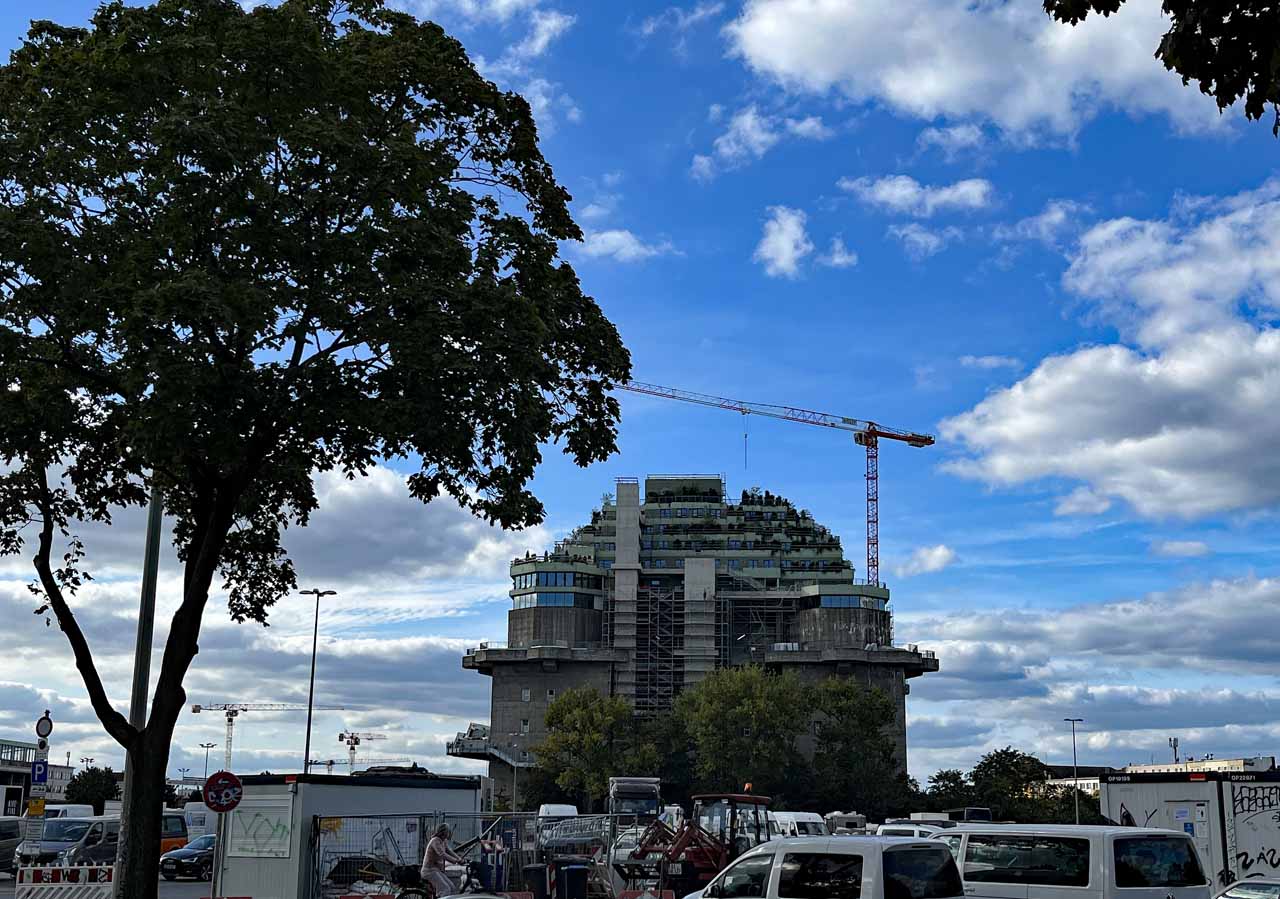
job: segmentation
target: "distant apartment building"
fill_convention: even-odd
[[[897,711],[892,733],[900,766],[906,763],[905,700],[909,679],[939,669],[934,653],[895,644],[888,586],[859,580],[836,535],[788,500],[764,490],[727,498],[723,479],[715,474],[621,479],[589,521],[549,552],[514,559],[507,641],[483,643],[467,651],[462,666],[492,677],[490,724],[476,724],[448,744],[451,755],[487,760],[498,789],[512,795],[516,769],[535,765],[531,751],[544,737],[547,706],[566,688],[586,686],[624,698],[641,718],[669,711],[676,696],[718,668],[756,664],[774,672],[793,671],[808,680],[842,676],[885,691]],[[808,733],[809,722],[797,717],[798,727]]]

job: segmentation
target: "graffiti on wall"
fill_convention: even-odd
[[[1235,875],[1240,879],[1273,876],[1280,872],[1280,784],[1270,783],[1253,785],[1236,783],[1231,785],[1232,814],[1229,819],[1228,834],[1228,857],[1235,859],[1236,869]]]

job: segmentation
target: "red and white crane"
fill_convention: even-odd
[[[621,389],[635,393],[738,412],[744,415],[757,415],[814,426],[853,432],[855,442],[866,450],[867,556],[866,578],[870,584],[879,584],[878,444],[880,439],[896,440],[914,447],[926,447],[936,443],[933,435],[907,431],[882,425],[871,421],[809,410],[799,407],[749,402],[637,381],[627,381],[616,385]]]

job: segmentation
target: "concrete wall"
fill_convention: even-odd
[[[715,629],[716,570],[714,557],[691,556],[686,558],[684,570],[684,648],[682,652],[684,659],[684,688],[691,687],[701,681],[714,670],[716,660]]]
[[[511,647],[564,644],[568,646],[597,645],[601,640],[603,612],[594,610],[563,607],[536,607],[524,609],[512,609],[508,614],[508,642]]]
[[[792,620],[790,628],[790,640],[814,649],[845,647],[861,648],[870,643],[886,646],[891,644],[891,614],[887,611],[859,608],[814,608],[798,612]]]
[[[616,486],[616,554],[613,568],[615,593],[612,629],[614,648],[620,651],[623,657],[615,667],[613,678],[613,692],[634,705],[636,690],[635,651],[636,647],[636,605],[640,566],[639,560],[640,538],[640,492],[638,483],[619,481]]]

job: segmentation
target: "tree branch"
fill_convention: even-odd
[[[43,517],[37,552],[33,560],[43,588],[61,628],[71,644],[77,667],[88,691],[92,707],[107,731],[122,747],[128,749],[138,735],[137,729],[131,726],[125,717],[113,707],[107,696],[87,641],[55,578],[50,561],[54,536],[54,521],[53,500],[43,468],[39,476],[40,496],[39,503]]]

